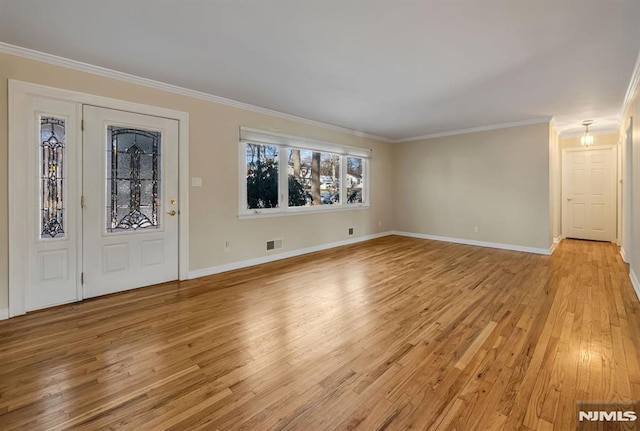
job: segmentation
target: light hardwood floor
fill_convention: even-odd
[[[51,309],[0,322],[0,430],[91,430],[114,429],[149,430],[405,430],[409,429],[470,430],[574,430],[576,400],[640,399],[640,306],[615,245],[565,239],[552,257],[392,236],[354,245],[181,283],[170,283]]]

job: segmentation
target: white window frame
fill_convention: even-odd
[[[288,135],[281,134],[245,127],[241,127],[239,131],[238,158],[238,188],[239,192],[238,217],[244,219],[325,212],[333,212],[358,209],[366,209],[370,207],[370,193],[371,185],[370,176],[372,149],[347,146]],[[327,205],[288,207],[288,159],[287,155],[289,149],[311,150],[316,152],[331,153],[340,156],[340,202],[335,204]],[[246,147],[249,143],[278,147],[278,180],[279,206],[275,208],[247,209],[246,176]],[[363,176],[364,188],[363,193],[364,203],[346,203],[346,188],[347,156],[363,159]]]

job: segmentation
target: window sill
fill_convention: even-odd
[[[358,210],[365,210],[370,208],[369,204],[356,205],[352,205],[321,207],[311,207],[289,208],[285,210],[275,211],[268,211],[256,214],[257,213],[245,213],[237,215],[239,220],[254,219],[277,217],[302,215],[309,214],[340,212]]]

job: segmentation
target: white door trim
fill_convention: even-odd
[[[188,279],[189,261],[189,113],[126,101],[14,80],[9,79],[9,173],[8,177],[9,195],[9,317],[26,313],[27,252],[27,225],[24,215],[26,206],[24,197],[27,191],[24,179],[25,173],[21,168],[26,162],[24,119],[27,112],[27,100],[29,95],[78,103],[81,110],[81,105],[89,105],[173,119],[179,121],[179,214],[179,280]]]
[[[566,148],[562,149],[563,153],[568,152],[582,152],[586,151],[605,150],[614,150],[618,147],[615,145],[597,145],[599,146],[583,147],[576,147]]]
[[[561,162],[563,167],[562,172],[561,185],[564,189],[564,177],[565,173],[564,166],[564,161],[567,153],[572,153],[587,152],[599,150],[607,150],[612,151],[613,155],[610,160],[613,179],[610,192],[614,211],[613,220],[614,224],[610,241],[615,243],[617,234],[616,231],[615,222],[618,212],[616,195],[617,191],[616,183],[617,173],[617,145],[600,145],[602,146],[580,147],[566,148],[562,150],[562,158]],[[568,213],[564,210],[566,201],[566,191],[563,189],[561,193],[561,207],[563,207],[561,224],[562,230],[562,237],[567,237],[568,228],[566,218]]]
[[[623,149],[624,159],[623,157],[622,176],[623,193],[622,202],[622,238],[621,253],[625,262],[630,263],[633,257],[632,254],[633,251],[631,245],[633,241],[633,155],[633,115],[629,119],[623,138]]]

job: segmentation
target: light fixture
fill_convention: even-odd
[[[594,138],[593,137],[589,132],[589,127],[593,122],[593,120],[586,120],[582,122],[582,125],[585,126],[585,133],[581,138],[581,146],[586,147],[588,147],[593,146],[594,142]]]

